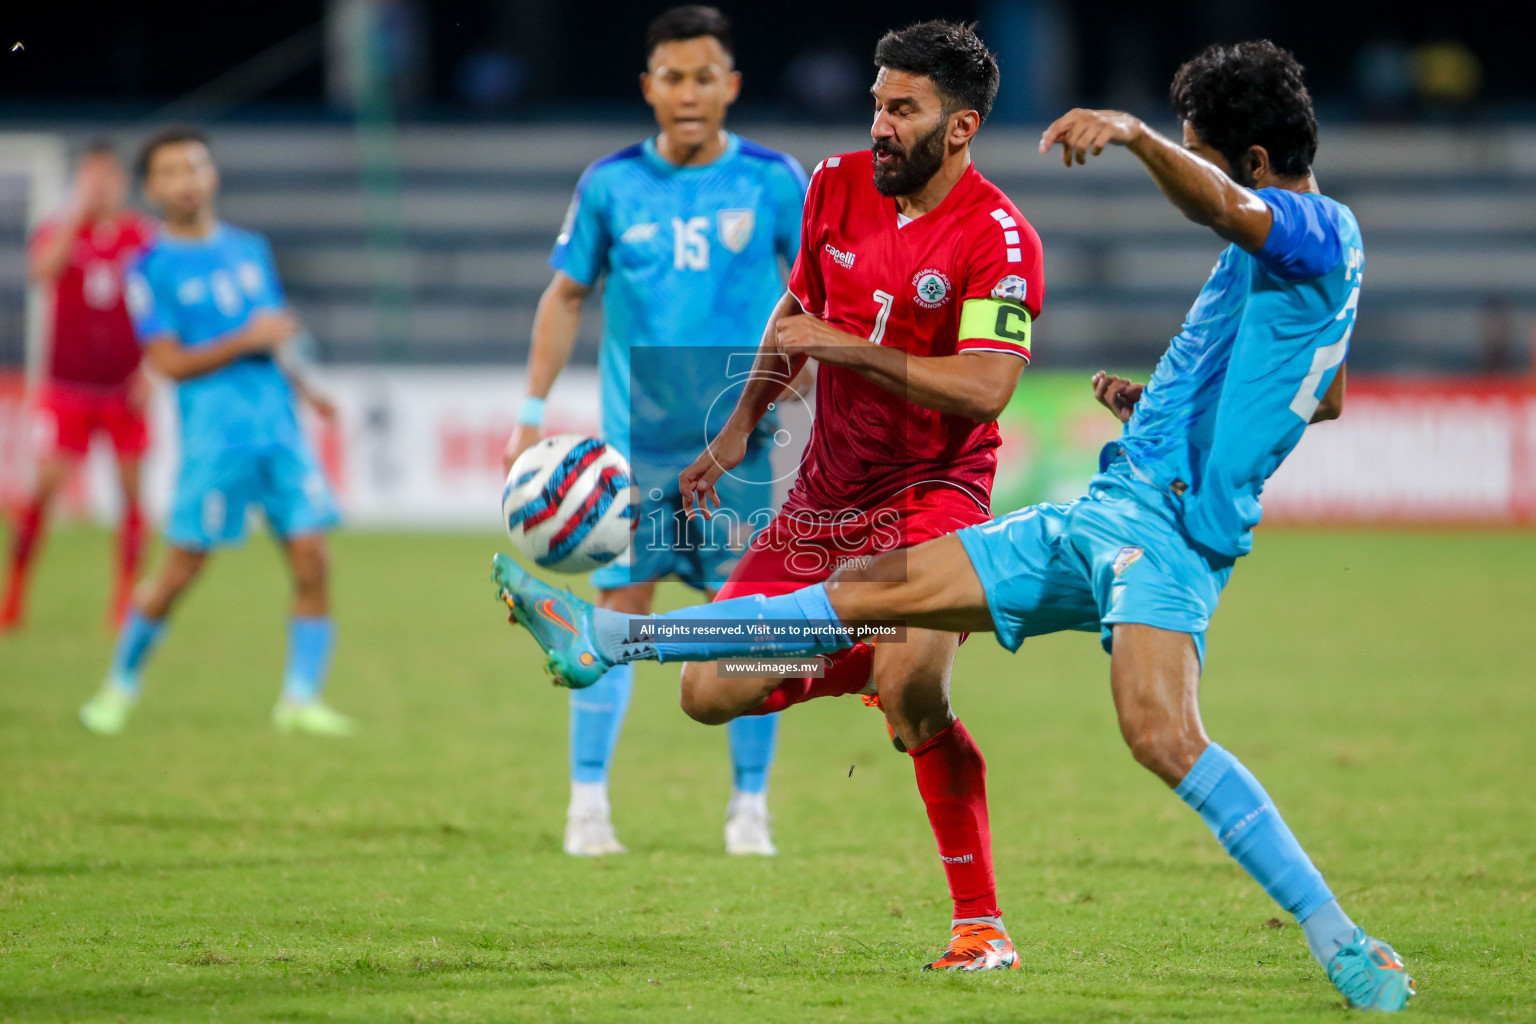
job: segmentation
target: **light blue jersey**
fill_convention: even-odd
[[[785,271],[798,254],[806,176],[794,158],[730,134],[723,154],[708,166],[677,167],[658,155],[654,137],[597,161],[582,176],[550,260],[553,267],[589,287],[605,276],[603,337],[599,356],[603,435],[630,459],[642,497],[641,523],[635,544],[622,560],[593,573],[593,584],[604,589],[674,574],[696,587],[713,591],[725,582],[751,535],[771,515],[772,476],[766,439],[772,430],[771,418],[759,426],[743,463],[717,483],[725,515],[707,532],[682,518],[677,478],[723,427],[748,372],[768,317],[785,290]]]
[[[728,354],[755,351],[768,317],[785,290],[783,271],[798,255],[806,176],[795,158],[729,134],[725,152],[708,166],[676,167],[659,155],[653,138],[598,160],[583,173],[550,261],[552,267],[589,287],[605,274],[603,339],[599,359],[604,437],[634,459],[688,464],[729,414],[734,401],[711,401],[729,387]],[[632,360],[630,350],[641,347],[687,348],[670,359],[651,354]]]
[[[1361,233],[1350,209],[1325,196],[1268,188],[1257,193],[1273,211],[1273,225],[1262,249],[1251,254],[1232,244],[1223,252],[1176,337],[1160,361],[1120,439],[1105,448],[1104,466],[1122,451],[1140,474],[1181,503],[1183,526],[1197,546],[1232,559],[1250,552],[1264,483],[1296,445],[1345,356],[1355,320],[1364,261]]]
[[[727,419],[771,312],[785,291],[785,272],[798,255],[806,175],[794,158],[730,135],[723,155],[705,167],[677,167],[661,157],[652,138],[597,161],[583,173],[550,260],[551,267],[590,287],[604,276],[604,326],[599,359],[603,435],[629,458],[641,496],[641,518],[635,541],[622,558],[592,573],[591,583],[601,591],[675,575],[693,587],[715,592],[727,581],[754,529],[771,514],[772,476],[765,441],[768,422],[755,434],[743,463],[716,483],[722,506],[709,525],[682,517],[677,474],[702,452]],[[588,690],[572,693],[571,738],[572,778],[576,784],[604,783],[632,685],[631,669],[621,665]],[[729,726],[735,789],[739,794],[763,794],[774,749],[776,716],[736,718]]]
[[[286,303],[269,246],[262,236],[220,223],[205,240],[183,239],[161,232],[136,260],[128,275],[127,299],[135,330],[142,343],[170,334],[186,347],[194,348],[214,342],[242,328],[256,311],[280,311]],[[250,356],[202,376],[179,382],[175,388],[180,416],[180,440],[184,454],[298,444],[301,438],[291,386],[269,356]]]
[[[1257,193],[1273,211],[1273,225],[1262,250],[1251,254],[1233,245],[1224,252],[1143,393],[1120,439],[1106,446],[1088,495],[1070,504],[1028,507],[958,534],[982,583],[1000,643],[1012,651],[1027,637],[1067,629],[1101,630],[1107,647],[1116,623],[1135,623],[1191,634],[1203,654],[1203,636],[1237,558],[1250,551],[1264,483],[1296,445],[1345,357],[1356,314],[1364,257],[1359,227],[1349,209],[1323,196],[1267,188]]]
[[[292,387],[270,355],[244,357],[209,373],[176,383],[182,462],[165,532],[171,542],[196,551],[238,541],[244,537],[247,506],[260,505],[275,533],[284,538],[327,528],[339,519],[333,499],[299,426]],[[127,303],[140,344],[169,336],[188,349],[208,345],[241,330],[256,312],[281,310],[286,304],[269,245],[260,235],[219,223],[205,239],[183,239],[161,232],[130,268],[127,278]]]

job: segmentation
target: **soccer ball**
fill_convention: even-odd
[[[639,518],[639,494],[629,464],[615,448],[599,440],[572,433],[543,438],[519,456],[510,470],[502,496],[503,521],[514,548],[541,567],[564,573],[582,573],[613,561],[629,549]]]

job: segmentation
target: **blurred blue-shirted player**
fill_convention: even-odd
[[[507,450],[508,463],[540,437],[546,397],[573,346],[584,300],[601,277],[606,279],[600,367],[603,435],[630,459],[642,494],[642,518],[632,552],[591,576],[602,606],[632,615],[651,611],[655,581],[673,575],[711,595],[725,582],[736,559],[771,510],[772,492],[766,437],[720,491],[726,508],[709,537],[682,522],[677,476],[717,432],[735,400],[711,401],[728,389],[733,351],[748,370],[762,327],[784,290],[784,270],[797,255],[805,176],[795,159],[723,131],[724,113],[739,89],[728,22],[712,7],[682,7],[666,11],[649,26],[643,90],[661,128],[658,135],[593,163],[582,176],[550,262],[556,272],[538,307],[529,366],[529,391]],[[563,848],[575,856],[623,852],[612,828],[607,786],[609,767],[630,696],[633,669],[620,665],[596,685],[570,696],[572,789]],[[773,854],[765,795],[776,736],[777,716],[739,718],[728,726],[735,781],[724,827],[727,851],[741,854]],[[727,522],[739,525],[728,537],[717,531]]]
[[[128,272],[128,306],[148,366],[176,383],[181,464],[165,527],[167,554],[159,572],[140,585],[121,631],[106,682],[81,711],[81,721],[95,733],[119,733],[141,690],[141,670],[163,633],[170,610],[216,548],[244,540],[248,510],[257,505],[286,552],[295,585],[285,678],[272,721],[280,731],[344,736],[355,730],[352,721],[323,704],[321,697],[334,643],[334,628],[329,614],[324,534],[340,518],[330,491],[300,427],[295,402],[301,396],[327,416],[330,406],[277,360],[298,326],[287,307],[269,247],[262,237],[217,221],[213,205],[219,179],[204,138],[195,131],[172,128],[147,142],[140,161],[147,196],[163,210],[164,226]]]
[[[779,597],[730,600],[655,617],[672,623],[690,618],[862,622],[900,618],[917,627],[995,632],[1001,645],[1015,651],[1027,637],[1074,629],[1098,632],[1111,656],[1111,685],[1122,733],[1135,757],[1197,812],[1229,854],[1300,924],[1311,952],[1352,1007],[1402,1010],[1414,987],[1392,947],[1365,934],[1347,915],[1257,779],[1233,755],[1207,737],[1198,709],[1205,632],[1236,560],[1251,550],[1263,486],[1313,421],[1335,418],[1342,408],[1345,359],[1356,316],[1364,261],[1360,230],[1350,209],[1320,194],[1311,167],[1317,144],[1316,121],[1298,62],[1271,42],[1212,47],[1178,70],[1171,95],[1184,126],[1182,148],[1120,111],[1073,110],[1045,130],[1041,152],[1060,142],[1069,167],[1113,144],[1127,147],[1186,216],[1230,242],[1146,386],[1101,373],[1094,377],[1095,396],[1126,424],[1122,437],[1105,448],[1087,496],[1067,505],[1035,505],[908,550],[899,564],[887,556],[814,587]],[[708,660],[727,655],[805,654],[807,641],[625,644],[631,624],[567,597],[555,610],[578,631],[542,629],[536,634],[572,686],[583,683],[574,644],[586,644],[593,669],[636,659]],[[501,561],[497,580],[520,601],[541,599],[549,588]]]

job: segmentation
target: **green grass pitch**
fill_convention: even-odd
[[[956,673],[956,706],[987,755],[1001,900],[1026,966],[1005,974],[934,976],[917,971],[947,935],[945,887],[906,759],[890,750],[879,717],[852,698],[817,702],[786,714],[772,793],[780,857],[727,859],[719,834],[728,781],[724,731],[692,724],[676,709],[674,672],[643,666],[613,779],[616,824],[631,853],[595,863],[562,856],[567,696],[546,684],[530,642],[504,624],[486,577],[495,538],[341,534],[333,546],[340,639],[330,697],[367,729],[352,742],[276,737],[267,725],[282,662],[286,580],[268,542],[222,555],[186,601],[148,674],[147,697],[124,737],[100,740],[78,728],[74,710],[100,680],[111,643],[100,627],[110,558],[106,534],[72,529],[53,536],[38,571],[29,630],[0,640],[0,1021],[164,1021],[1341,1021],[1340,1001],[1307,954],[1301,934],[1226,857],[1195,816],[1128,757],[1114,728],[1104,654],[1083,633],[1032,641],[1015,657],[981,636],[964,646]],[[1355,918],[1399,948],[1421,985],[1412,1020],[1536,1020],[1536,640],[1536,535],[1266,531],[1234,577],[1212,632],[1203,706],[1211,732],[1256,770]]]

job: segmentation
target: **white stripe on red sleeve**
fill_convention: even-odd
[[[957,353],[964,352],[998,352],[1017,356],[1027,363],[1031,360],[1031,351],[1027,348],[994,339],[975,339],[968,341],[960,341],[957,346]]]

